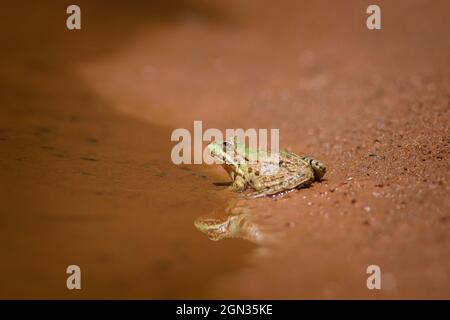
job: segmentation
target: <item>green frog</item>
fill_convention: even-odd
[[[278,195],[293,190],[309,186],[315,181],[320,181],[326,172],[326,166],[320,161],[307,156],[300,156],[287,150],[281,150],[277,153],[255,150],[247,147],[239,141],[237,136],[235,136],[225,141],[215,141],[208,145],[211,156],[219,162],[230,176],[232,190],[239,192],[243,192],[247,189],[253,189],[253,191],[246,194],[246,198],[255,198]]]

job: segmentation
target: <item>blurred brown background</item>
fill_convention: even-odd
[[[382,13],[382,30],[369,31],[366,27],[368,1],[185,1],[77,1],[82,13],[82,30],[70,31],[65,28],[67,1],[12,1],[2,4],[0,66],[0,166],[1,170],[0,257],[0,298],[440,298],[450,298],[449,169],[450,26],[448,1],[377,1]],[[237,238],[213,243],[192,226],[195,218],[223,211],[236,195],[212,184],[227,179],[222,169],[210,166],[174,166],[170,160],[171,130],[181,127],[191,129],[193,120],[202,120],[205,128],[280,128],[281,146],[322,159],[329,168],[325,181],[277,200],[263,199],[250,203],[247,208],[264,237],[258,245]],[[72,263],[82,267],[82,291],[67,291],[65,268]],[[378,292],[366,289],[366,267],[371,264],[381,265],[383,289]]]

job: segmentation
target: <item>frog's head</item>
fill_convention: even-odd
[[[320,181],[325,174],[326,172],[326,166],[320,161],[315,159],[309,158],[308,162],[310,164],[314,171],[315,179],[318,181]]]
[[[236,137],[232,137],[231,139],[223,141],[215,141],[209,144],[207,147],[212,157],[221,163],[228,173],[229,172],[234,171],[240,174],[242,174],[241,170],[239,165],[244,163],[243,150],[244,146],[237,141]]]

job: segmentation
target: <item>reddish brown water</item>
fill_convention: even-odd
[[[272,3],[229,1],[214,2],[184,1],[134,5],[81,1],[83,30],[71,33],[65,29],[65,7],[49,1],[40,5],[7,5],[3,10],[8,13],[2,20],[0,149],[1,187],[0,244],[0,298],[450,298],[449,172],[450,64],[448,1],[381,1],[383,29],[375,32],[365,29],[365,2],[287,1]],[[237,196],[212,182],[227,180],[221,168],[205,166],[175,166],[170,160],[170,132],[177,127],[192,128],[193,120],[203,120],[204,128],[280,128],[281,146],[322,159],[329,166],[325,181],[276,200],[264,199],[248,202],[247,209],[264,238],[257,244],[235,238],[213,243],[193,226],[195,218],[222,213]],[[65,289],[65,267],[75,263],[82,268],[82,291],[75,292]],[[366,267],[372,263],[382,267],[383,290],[377,292],[366,289]]]

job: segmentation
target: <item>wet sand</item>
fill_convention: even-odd
[[[2,21],[0,148],[1,187],[0,242],[0,298],[450,298],[449,172],[450,58],[448,2],[381,1],[383,30],[367,31],[365,24],[367,2],[355,1],[332,4],[326,1],[261,3],[179,1],[162,4],[107,4],[103,2],[81,2],[83,30],[71,33],[65,29],[65,7],[49,1],[39,5],[6,5],[8,14]],[[329,168],[324,181],[279,199],[258,199],[243,205],[263,237],[256,243],[236,238],[213,242],[193,227],[195,218],[224,213],[238,195],[212,183],[228,179],[221,168],[203,165],[175,166],[170,159],[172,129],[181,127],[192,129],[193,120],[202,120],[205,128],[280,128],[281,146],[323,160]],[[82,291],[68,291],[65,286],[65,268],[72,263],[82,268]],[[371,291],[366,288],[366,267],[372,264],[381,266],[383,290]]]

